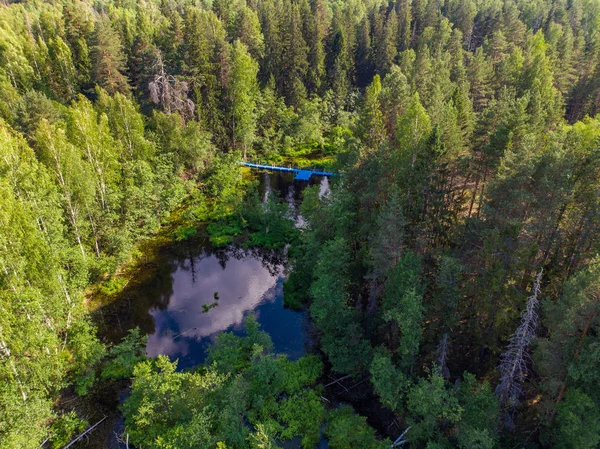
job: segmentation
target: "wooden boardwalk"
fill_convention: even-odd
[[[312,175],[319,176],[325,176],[327,177],[338,176],[337,174],[330,172],[299,168],[259,164],[251,163],[242,161],[240,164],[247,167],[252,168],[264,170],[296,173],[295,180],[308,181]]]

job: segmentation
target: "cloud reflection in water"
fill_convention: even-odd
[[[244,254],[235,258],[229,258],[224,265],[215,255],[204,255],[192,261],[188,259],[173,273],[173,293],[165,310],[155,309],[149,310],[155,321],[155,332],[148,337],[147,354],[152,357],[162,354],[168,355],[171,359],[180,358],[180,368],[197,365],[204,360],[204,352],[210,341],[210,337],[224,330],[240,330],[244,318],[250,310],[256,310],[258,322],[263,321],[259,315],[263,307],[267,321],[291,321],[291,328],[286,331],[300,332],[291,338],[295,340],[302,339],[301,314],[283,308],[282,304],[284,279],[282,265],[268,266],[257,256],[250,254]],[[277,335],[277,329],[286,330],[280,326],[274,326],[273,337],[277,349],[278,341],[287,344],[285,335]],[[215,303],[214,292],[218,292],[218,305],[205,313],[203,306]],[[264,330],[269,330],[269,323],[262,323]]]

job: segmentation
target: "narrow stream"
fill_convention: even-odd
[[[217,334],[224,331],[241,332],[244,318],[251,312],[273,341],[275,351],[296,360],[307,352],[311,343],[307,335],[308,318],[305,312],[292,311],[283,306],[283,287],[286,263],[285,251],[247,250],[233,246],[223,249],[212,248],[206,239],[199,239],[191,243],[185,242],[161,248],[157,259],[149,262],[148,270],[142,282],[125,290],[121,298],[100,312],[104,338],[116,343],[130,330],[138,325],[143,333],[148,334],[147,356],[167,355],[172,360],[178,360],[178,370],[193,368],[205,360],[207,349]],[[293,210],[298,227],[304,223],[298,212],[302,191],[308,185],[321,185],[321,194],[330,190],[326,178],[312,178],[309,182],[293,180],[293,173],[256,173],[259,178],[259,195],[264,201],[275,191]],[[120,447],[114,436],[123,427],[122,417],[114,420],[107,439],[109,448]],[[208,310],[204,308],[214,303],[218,296],[218,305]]]

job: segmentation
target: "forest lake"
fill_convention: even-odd
[[[133,288],[126,288],[116,301],[94,313],[104,339],[116,344],[129,330],[139,326],[142,334],[148,334],[146,353],[150,358],[165,354],[173,361],[178,360],[178,370],[192,369],[204,362],[207,350],[218,333],[228,331],[238,334],[243,333],[243,321],[246,316],[253,314],[263,330],[272,337],[275,352],[296,360],[310,350],[309,320],[306,312],[287,309],[283,303],[283,286],[286,274],[286,251],[255,249],[245,249],[232,245],[226,248],[213,248],[206,238],[199,237],[187,242],[178,242],[159,248],[157,257],[149,264],[151,273]],[[304,223],[298,211],[303,189],[310,185],[320,185],[321,195],[329,191],[328,178],[314,176],[308,181],[294,181],[294,173],[256,172],[260,197],[265,201],[274,191],[290,205],[298,227]],[[100,406],[109,417],[108,422],[97,430],[91,438],[93,447],[125,448],[116,436],[124,431],[124,420],[116,408],[128,395],[125,389],[118,397],[100,398]],[[299,442],[289,441],[285,448],[299,447]]]

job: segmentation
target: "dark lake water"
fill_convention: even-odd
[[[227,330],[241,332],[244,317],[252,312],[263,329],[272,336],[276,352],[285,353],[292,358],[298,358],[304,354],[304,314],[283,308],[284,259],[268,258],[256,251],[226,251],[227,259],[205,252],[195,257],[178,262],[176,270],[171,275],[172,291],[166,307],[157,307],[147,310],[154,320],[154,332],[148,336],[147,354],[152,358],[164,353],[173,360],[179,359],[179,369],[190,368],[203,362],[206,350],[215,334]],[[215,293],[219,295],[218,305],[205,312],[204,307],[213,304]]]

